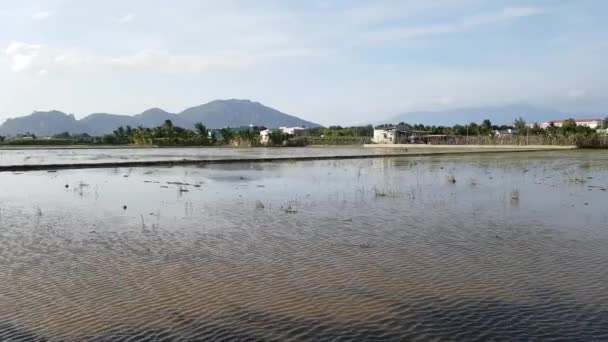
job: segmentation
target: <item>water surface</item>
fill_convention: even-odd
[[[458,340],[608,340],[608,215],[608,153],[573,151],[391,159],[219,165],[192,167],[76,170],[0,174],[0,341],[62,341],[339,340],[349,341]]]

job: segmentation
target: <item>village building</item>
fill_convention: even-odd
[[[602,127],[603,120],[598,118],[594,119],[574,119],[577,126],[581,126],[588,127],[592,129],[598,129]],[[561,127],[566,120],[552,120],[554,121],[549,121],[541,123],[540,127],[544,129],[551,127]]]
[[[395,127],[391,126],[391,127],[378,128],[374,129],[373,143],[378,144],[389,144],[408,143],[407,139],[408,137],[408,131],[401,130]]]
[[[295,137],[303,137],[310,136],[310,131],[304,126],[299,126],[295,127],[281,127],[279,128],[283,134],[286,134]]]
[[[518,134],[519,130],[514,128],[510,129],[506,129],[498,130],[494,130],[494,134],[497,136],[506,136],[511,135]]]
[[[265,129],[265,130],[260,131],[260,143],[263,145],[268,145],[270,142],[270,134],[273,132],[269,129]]]

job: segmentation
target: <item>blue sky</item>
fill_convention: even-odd
[[[215,99],[244,98],[255,100],[289,113],[326,124],[373,122],[407,111],[450,109],[459,107],[524,103],[575,112],[605,113],[608,106],[608,64],[604,60],[608,54],[608,23],[605,19],[608,2],[600,0],[540,0],[536,1],[472,0],[281,1],[277,0],[175,1],[145,0],[50,0],[44,1],[0,0],[0,120],[40,110],[59,109],[80,117],[95,112],[134,114],[151,107],[159,107],[174,112]]]

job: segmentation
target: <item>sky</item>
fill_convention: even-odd
[[[40,110],[60,110],[81,117],[97,112],[135,114],[155,106],[174,112],[217,99],[251,99],[293,115],[324,124],[376,122],[403,112],[520,103],[578,112],[608,113],[608,20],[608,1],[600,0],[300,0],[103,0],[0,0],[0,121]]]

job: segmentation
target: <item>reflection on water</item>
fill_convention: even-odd
[[[490,340],[494,339],[608,340],[608,248],[608,213],[604,210],[608,199],[608,153],[564,152],[506,155],[271,164],[242,164],[193,167],[88,170],[2,174],[0,184],[0,341],[83,341],[318,340]]]
[[[339,156],[385,154],[398,154],[425,150],[421,148],[411,149],[391,148],[331,147],[281,148],[227,148],[207,147],[205,148],[144,148],[84,149],[54,148],[46,149],[42,148],[14,150],[0,149],[0,166],[15,165],[58,164],[89,163],[100,163],[136,161],[180,160],[185,159],[194,160],[239,159],[318,156]]]

